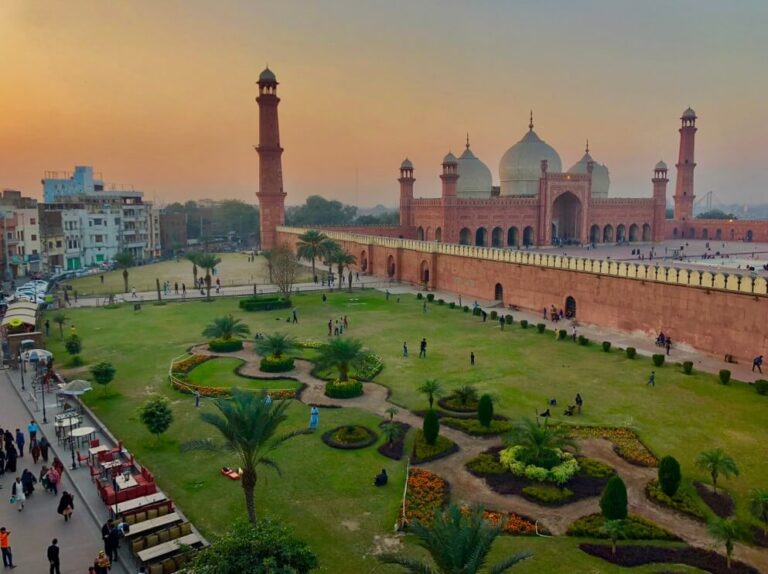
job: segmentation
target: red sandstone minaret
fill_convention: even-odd
[[[653,186],[653,219],[652,240],[655,244],[664,240],[666,208],[666,198],[668,178],[667,173],[667,166],[663,161],[659,161],[654,168],[654,176],[652,180]]]
[[[456,190],[457,182],[459,178],[457,158],[450,152],[444,157],[442,164],[443,171],[439,178],[442,180],[442,186],[441,201],[443,210],[442,241],[450,243],[459,243],[458,220],[458,210]]]
[[[259,190],[257,194],[260,211],[260,232],[261,250],[272,249],[276,243],[276,227],[284,224],[284,202],[286,194],[283,189],[281,157],[283,150],[280,146],[278,116],[277,108],[280,101],[276,93],[278,83],[273,72],[267,68],[260,74],[258,82],[259,95],[256,99],[259,106],[259,144],[256,148],[259,156]]]
[[[413,164],[407,157],[402,163],[400,167],[400,177],[398,181],[400,184],[400,224],[403,228],[412,226],[412,218],[411,205],[413,198],[413,191],[415,179],[413,176]]]
[[[676,188],[674,198],[674,220],[685,221],[691,220],[693,213],[694,189],[694,169],[696,165],[694,159],[694,146],[696,129],[695,125],[697,117],[694,111],[689,107],[683,113],[681,119],[682,125],[679,131],[680,139],[678,163],[676,164],[677,172]]]

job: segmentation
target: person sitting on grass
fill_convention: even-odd
[[[547,418],[551,417],[551,413],[549,408],[544,411],[545,412],[540,413],[539,417]]]
[[[378,486],[377,487],[386,485],[388,482],[388,477],[386,469],[382,469],[381,473],[376,475],[374,481],[374,486]]]
[[[569,405],[564,412],[564,415],[569,416],[573,416],[576,409],[576,405]]]

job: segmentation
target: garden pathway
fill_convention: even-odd
[[[501,495],[490,489],[484,480],[469,473],[464,466],[467,462],[489,448],[503,444],[499,437],[474,437],[457,430],[442,426],[441,433],[459,446],[458,452],[445,458],[417,465],[439,475],[450,484],[452,499],[461,504],[480,504],[489,509],[516,513],[535,518],[554,535],[563,535],[571,523],[583,516],[600,512],[598,497],[587,498],[561,507],[542,506],[515,495]],[[630,512],[652,521],[677,535],[692,546],[723,552],[708,533],[706,525],[650,502],[644,494],[648,482],[656,477],[656,469],[633,465],[615,454],[611,441],[600,439],[578,439],[580,453],[591,458],[598,459],[614,467],[626,484]],[[422,425],[423,419],[410,411],[389,401],[389,389],[376,383],[364,383],[364,395],[350,399],[334,399],[324,395],[325,382],[311,375],[312,362],[297,359],[295,369],[287,373],[266,373],[259,369],[259,357],[254,353],[252,343],[246,342],[243,350],[235,353],[217,353],[209,351],[206,345],[195,346],[191,352],[213,356],[236,357],[246,362],[239,372],[256,378],[293,378],[306,385],[300,396],[302,402],[310,405],[360,408],[386,418],[388,408],[395,406],[400,410],[395,419],[419,429]],[[750,564],[762,572],[768,572],[768,550],[738,543],[735,547],[734,557]]]

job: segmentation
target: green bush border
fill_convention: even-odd
[[[291,371],[295,368],[294,357],[285,356],[278,358],[270,356],[265,356],[260,361],[260,370],[264,372],[275,373],[279,373]]]
[[[365,448],[375,443],[378,439],[378,435],[372,430],[362,425],[342,425],[325,432],[321,437],[323,442],[330,447],[343,450],[355,450]],[[338,442],[333,439],[333,434],[340,430],[349,427],[353,427],[364,430],[368,436],[365,440],[354,443],[344,443]]]
[[[213,352],[224,353],[239,351],[243,349],[243,341],[240,339],[226,339],[216,338],[218,339],[213,339],[208,342],[208,349]]]
[[[337,381],[328,382],[325,386],[325,395],[331,398],[344,399],[354,398],[362,395],[364,390],[363,385],[360,381],[350,380],[345,382]]]

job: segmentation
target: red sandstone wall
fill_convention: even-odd
[[[337,231],[369,235],[373,235],[398,238],[412,239],[416,239],[416,232],[415,228],[402,227],[395,225],[389,226],[385,225],[379,226],[326,226],[318,226],[317,229],[327,229],[330,231]]]
[[[750,241],[749,237],[751,233],[751,242],[768,242],[768,220],[716,220],[692,219],[687,221],[667,220],[665,227],[665,239],[672,239],[676,238],[685,239],[701,239],[715,241]],[[718,239],[718,229],[721,233]],[[677,235],[674,234],[677,229]]]

